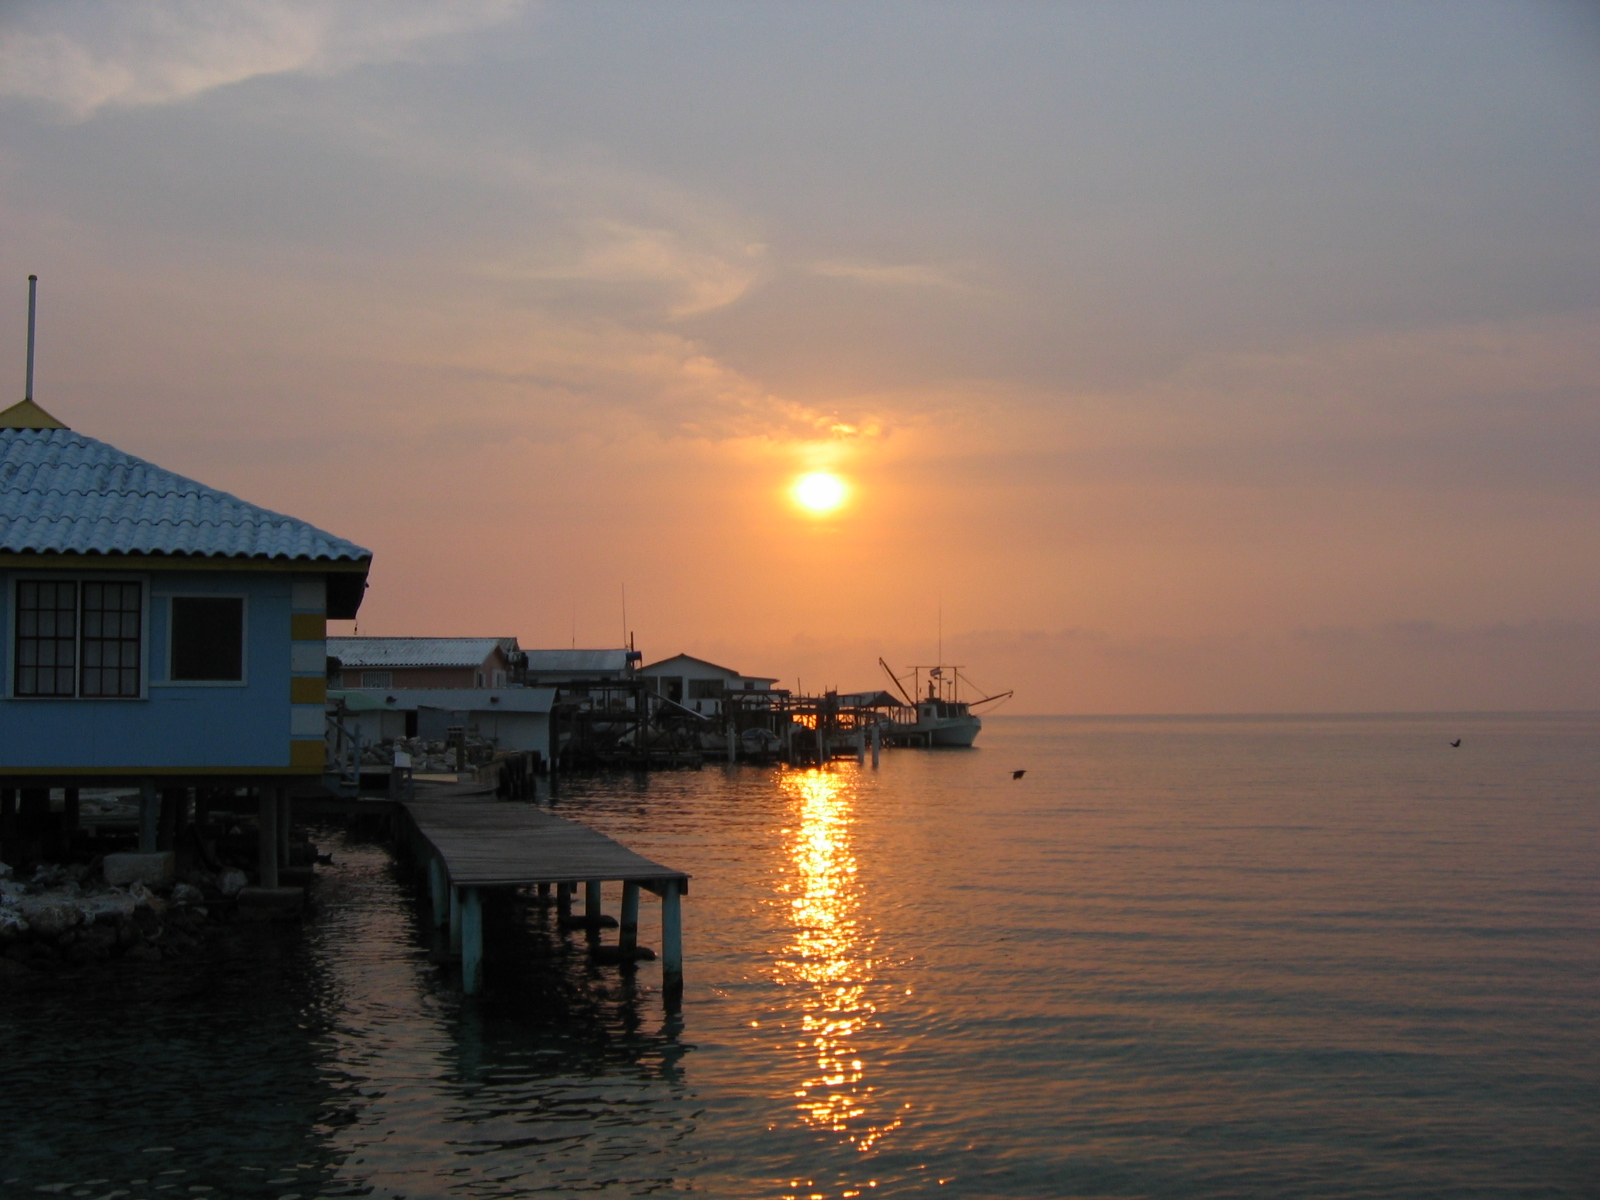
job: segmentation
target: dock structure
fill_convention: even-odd
[[[623,888],[616,957],[624,961],[647,956],[637,947],[640,892],[647,890],[661,899],[661,952],[664,998],[669,1009],[677,1009],[682,995],[681,898],[688,893],[689,875],[648,859],[595,830],[529,805],[498,801],[490,795],[409,799],[400,805],[409,826],[411,848],[428,872],[431,912],[438,927],[449,926],[451,949],[460,955],[463,991],[471,996],[481,990],[483,966],[482,903],[485,890],[537,886],[543,895],[554,885],[560,912],[568,916],[573,892],[583,883],[586,909],[577,923],[587,929],[592,948],[599,949],[599,930],[610,923],[600,911],[602,884],[619,881]]]

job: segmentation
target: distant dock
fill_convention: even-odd
[[[400,802],[407,842],[419,864],[427,869],[431,912],[437,927],[449,926],[451,950],[460,954],[463,989],[469,996],[481,990],[483,965],[482,907],[484,890],[534,887],[547,896],[553,886],[562,923],[587,928],[592,948],[599,950],[599,931],[612,923],[601,911],[603,883],[621,882],[623,890],[615,957],[623,961],[649,956],[638,948],[640,893],[647,890],[661,899],[661,954],[665,1000],[674,1009],[682,997],[681,898],[687,894],[689,875],[646,858],[590,828],[528,805],[498,801],[486,793],[413,799]],[[571,899],[580,883],[584,885],[584,912],[576,922],[571,917]]]

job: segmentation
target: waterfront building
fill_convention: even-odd
[[[530,686],[560,687],[568,694],[585,685],[600,685],[630,681],[642,656],[636,651],[627,648],[607,649],[574,648],[570,649],[530,649],[525,652],[522,679]]]
[[[328,639],[328,653],[333,660],[330,684],[337,688],[383,689],[505,688],[521,669],[522,655],[515,637],[335,637]]]
[[[24,809],[48,787],[133,783],[179,788],[204,783],[259,786],[321,777],[324,767],[326,620],[356,617],[372,560],[369,550],[305,523],[195,482],[69,428],[27,399],[0,414],[0,787],[23,789]]]
[[[638,673],[657,693],[702,715],[721,715],[724,697],[730,693],[769,693],[777,681],[777,677],[759,677],[745,675],[733,669],[682,653],[641,668]]]
[[[341,706],[340,720],[348,733],[358,734],[364,747],[405,738],[419,738],[429,741],[447,741],[454,728],[489,741],[500,751],[537,751],[545,763],[552,759],[551,712],[557,694],[553,688],[514,687],[497,689],[446,688],[396,688],[391,690],[347,689],[329,691],[329,700]]]

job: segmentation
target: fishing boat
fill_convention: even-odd
[[[1002,701],[1013,694],[1010,690],[971,700],[962,699],[963,685],[974,686],[961,673],[963,668],[953,665],[911,666],[905,676],[897,675],[881,657],[878,662],[906,703],[892,708],[884,733],[885,741],[892,745],[932,747],[971,747],[982,727],[981,718],[972,709]]]

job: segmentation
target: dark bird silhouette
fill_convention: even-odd
[[[1020,770],[1014,770],[1012,773],[1013,780],[1019,780],[1023,778],[1026,772],[1025,768]]]
[[[1458,738],[1450,742],[1451,747],[1460,747],[1462,743],[1461,739]]]

